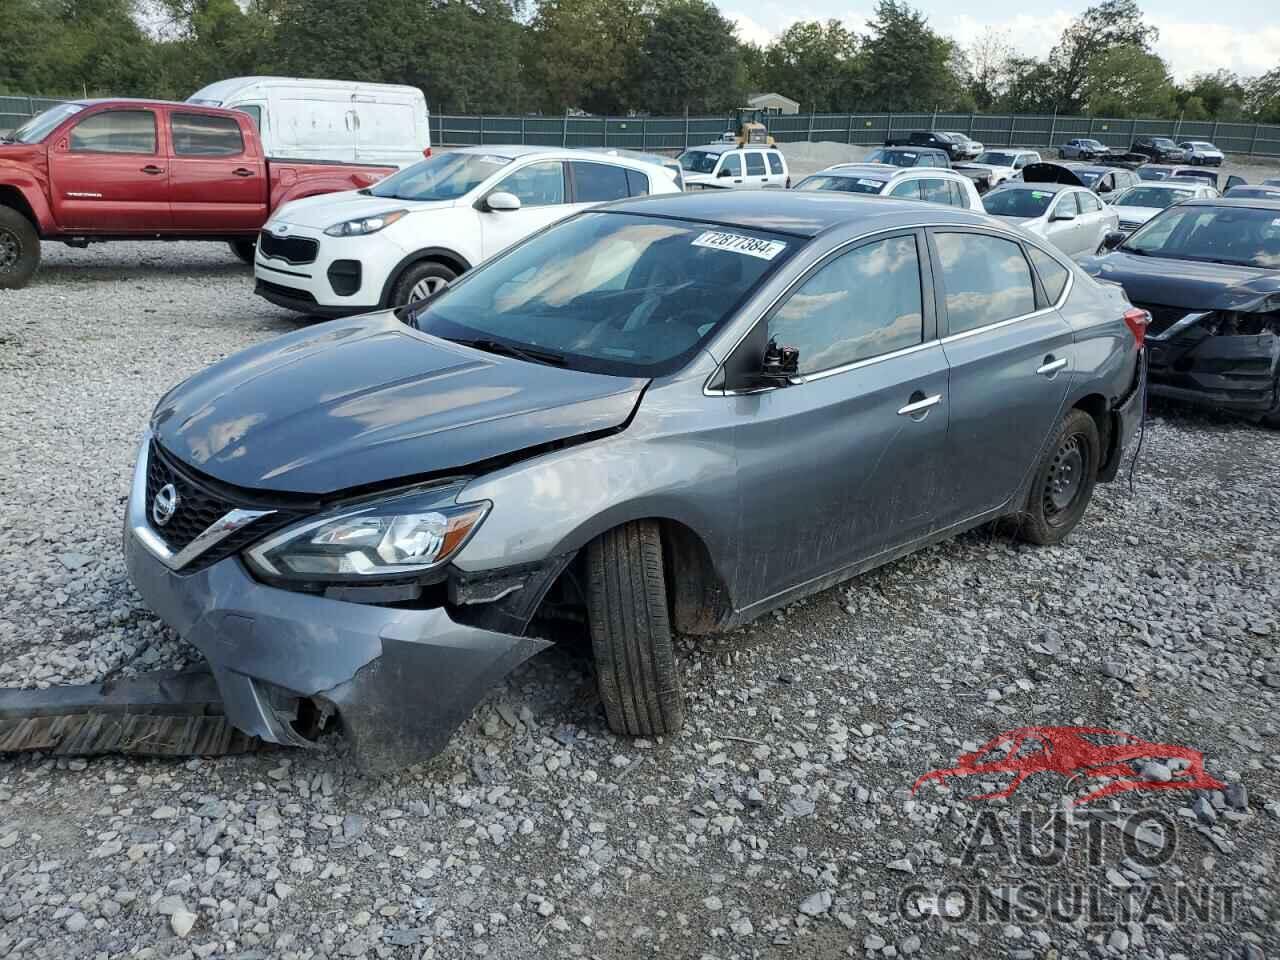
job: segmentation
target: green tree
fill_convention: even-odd
[[[990,110],[1009,89],[1014,52],[1006,32],[989,28],[971,46],[968,52],[970,86],[976,109],[984,111]]]
[[[963,105],[965,98],[962,80],[957,74],[958,63],[956,43],[930,29],[925,17],[901,0],[879,0],[874,19],[869,22],[870,33],[864,45],[864,87],[868,105],[875,109],[898,111],[948,109]]]
[[[255,0],[243,9],[237,0],[162,0],[159,10],[167,19],[165,40],[157,44],[156,55],[159,95],[181,99],[207,84],[229,77],[270,72],[275,29],[274,8],[264,0]]]
[[[1056,109],[1058,101],[1057,72],[1046,62],[1031,58],[1013,57],[1009,61],[1007,87],[997,103],[1001,110],[1012,113],[1047,113]]]
[[[1280,66],[1249,82],[1246,93],[1245,104],[1248,115],[1255,122],[1270,124],[1280,124]]]
[[[1157,55],[1135,46],[1116,46],[1091,59],[1083,95],[1090,115],[1117,117],[1167,117],[1175,114],[1174,99],[1175,89],[1166,63]]]
[[[1116,47],[1130,47],[1149,52],[1158,37],[1158,30],[1144,22],[1136,0],[1103,0],[1103,2],[1087,9],[1065,29],[1057,45],[1050,54],[1049,63],[1055,74],[1056,95],[1054,105],[1062,113],[1079,112],[1086,104],[1088,96],[1086,88],[1092,61]]]
[[[653,10],[652,0],[542,0],[526,33],[523,48],[523,73],[542,109],[555,113],[572,107],[595,113],[620,113],[645,106],[633,85],[637,75],[636,62],[648,34]]]
[[[800,102],[802,111],[829,112],[853,109],[857,85],[859,45],[857,36],[836,19],[825,21],[804,21],[793,24],[765,50],[761,87],[770,92],[777,92]]]
[[[537,100],[527,92],[521,73],[520,52],[522,28],[515,18],[512,6],[507,0],[434,0],[426,9],[426,30],[413,39],[410,68],[403,81],[421,87],[433,109],[470,113],[514,111],[521,112],[538,106]]]
[[[1186,119],[1194,119],[1189,115],[1193,112],[1192,101],[1198,101],[1200,110],[1209,118],[1224,120],[1239,120],[1243,114],[1246,91],[1243,83],[1237,75],[1227,69],[1211,73],[1196,74],[1177,92],[1177,99]]]
[[[692,113],[722,112],[740,104],[745,94],[746,73],[734,26],[708,0],[671,0],[660,9],[654,18],[637,63],[639,74],[632,86],[642,94],[645,107],[654,113],[678,114],[687,109]]]

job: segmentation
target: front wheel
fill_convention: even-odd
[[[40,239],[35,227],[26,217],[12,208],[0,206],[0,289],[17,289],[25,286],[36,271],[41,257]]]
[[[405,270],[393,288],[388,306],[397,307],[428,298],[448,286],[458,276],[455,271],[441,263],[433,261],[424,261],[412,265]]]
[[[660,529],[654,521],[635,521],[610,531],[595,539],[587,549],[587,609],[598,687],[610,728],[619,733],[637,736],[663,735],[680,730],[684,721],[684,704],[668,610]]]
[[[1051,545],[1062,542],[1080,522],[1091,499],[1100,463],[1101,445],[1097,426],[1090,414],[1074,408],[1063,419],[1038,464],[1028,498],[1019,518],[1018,535],[1025,541],[1039,545]]]
[[[236,257],[244,263],[251,266],[255,260],[256,248],[256,242],[253,240],[234,240],[229,242],[230,248]]]

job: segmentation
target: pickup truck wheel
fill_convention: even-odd
[[[235,240],[229,242],[229,246],[236,257],[246,264],[251,265],[255,262],[256,250],[256,242],[252,240]]]
[[[17,211],[7,207],[0,207],[0,289],[17,289],[26,285],[38,267],[41,256],[40,240],[36,229],[28,219]]]
[[[1096,422],[1087,412],[1072,409],[1063,420],[1037,466],[1034,480],[1021,516],[1018,532],[1021,539],[1039,545],[1057,544],[1066,538],[1081,520],[1091,499],[1100,463],[1100,441]]]
[[[684,719],[684,703],[669,617],[660,529],[653,521],[636,521],[606,533],[591,543],[587,551],[587,611],[598,686],[610,728],[619,733],[640,736],[663,735],[681,729]]]
[[[425,261],[411,265],[406,269],[394,286],[388,306],[397,307],[428,297],[449,284],[457,277],[457,273],[443,264],[435,261]]]

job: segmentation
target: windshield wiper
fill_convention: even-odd
[[[552,352],[516,346],[489,338],[465,339],[448,338],[453,342],[486,352],[513,357],[530,362],[563,367],[566,361],[563,355]]]

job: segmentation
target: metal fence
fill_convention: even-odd
[[[960,131],[990,147],[1053,147],[1076,137],[1092,137],[1111,147],[1127,148],[1138,135],[1168,136],[1176,140],[1210,140],[1229,153],[1251,156],[1280,156],[1280,126],[1212,121],[1153,120],[1047,115],[1010,115],[927,113],[873,113],[865,114],[805,114],[770,117],[767,127],[778,142],[823,141],[871,145],[918,130]],[[432,143],[445,146],[521,143],[534,145],[612,147],[651,151],[674,150],[715,140],[735,126],[732,116],[674,117],[522,116],[432,115],[431,120]]]
[[[1010,115],[939,113],[896,113],[837,114],[820,113],[770,117],[768,128],[778,142],[825,141],[870,145],[918,130],[960,131],[990,147],[1052,147],[1076,137],[1092,137],[1111,147],[1127,148],[1139,134],[1211,141],[1230,154],[1280,157],[1280,125],[1203,121],[1120,119],[1047,115]],[[732,116],[672,117],[525,116],[433,115],[430,122],[433,143],[444,146],[520,143],[535,145],[613,147],[652,151],[675,150],[715,140],[735,125]],[[39,97],[0,96],[0,132],[15,128],[32,115],[63,101]]]

